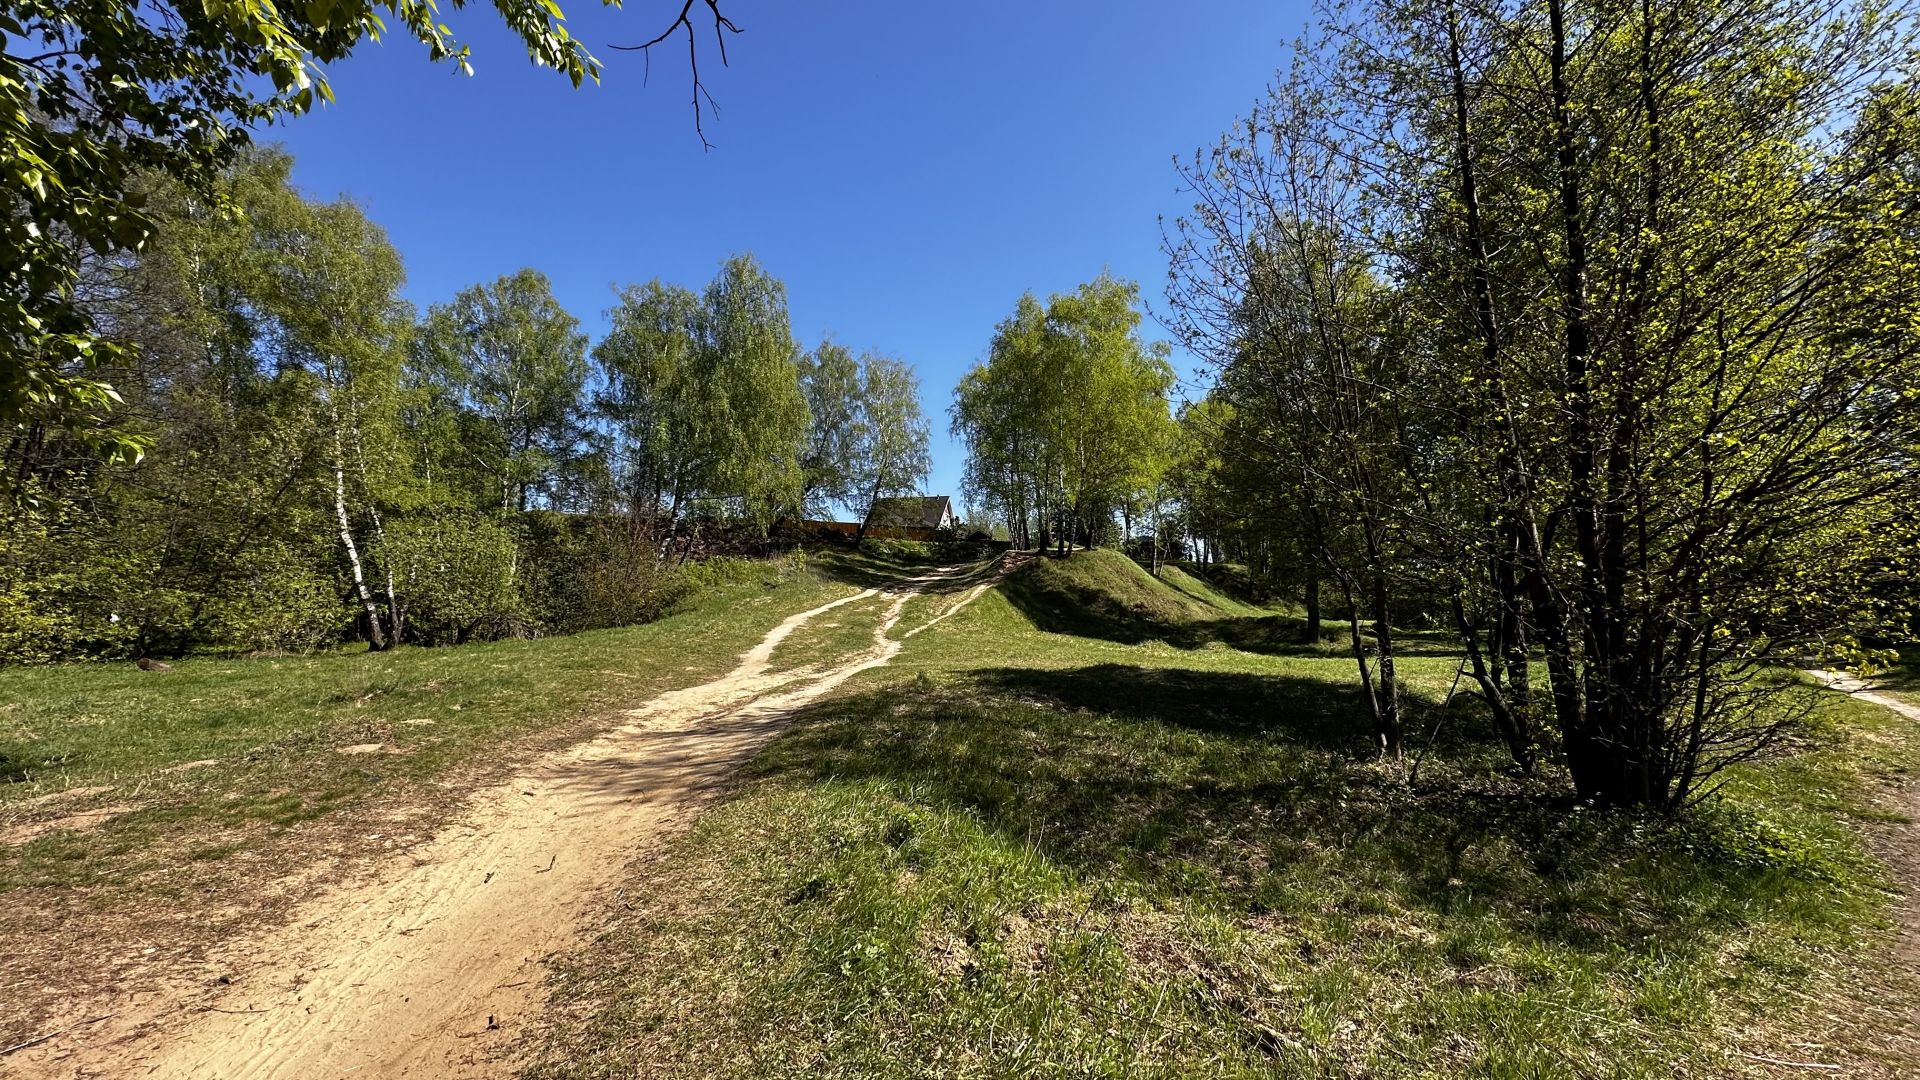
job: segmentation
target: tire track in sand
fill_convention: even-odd
[[[164,1080],[331,1080],[338,1077],[489,1077],[511,1072],[501,1053],[543,1002],[544,958],[569,943],[601,886],[612,883],[638,851],[684,825],[693,810],[802,707],[858,674],[889,662],[904,644],[889,636],[909,600],[956,571],[941,571],[841,598],[786,619],[718,680],[659,695],[611,732],[539,761],[508,782],[479,792],[460,819],[362,886],[340,889],[309,903],[285,928],[234,948],[228,959],[244,975],[210,1007],[194,1015],[181,1005],[142,1024],[91,1033],[88,1043],[10,1065],[35,1069],[33,1076],[136,1076]],[[826,666],[771,673],[772,652],[794,631],[825,612],[886,592],[893,598],[864,650]]]

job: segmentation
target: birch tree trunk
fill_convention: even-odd
[[[337,404],[332,410],[334,421],[332,470],[334,478],[333,501],[340,539],[348,558],[353,584],[366,616],[369,645],[377,652],[388,648],[388,641],[372,591],[367,584],[363,564],[351,527],[346,498],[346,471]]]

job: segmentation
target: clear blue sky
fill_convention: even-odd
[[[1309,16],[1300,2],[1038,0],[929,4],[867,0],[730,0],[722,6],[746,32],[729,40],[730,68],[702,41],[703,75],[721,110],[705,120],[711,151],[694,134],[684,41],[656,48],[648,85],[642,56],[606,48],[649,39],[677,12],[680,0],[631,0],[623,11],[563,0],[573,32],[606,63],[602,84],[574,90],[556,72],[534,68],[484,4],[448,20],[473,49],[474,77],[428,63],[420,46],[395,38],[330,69],[338,103],[260,134],[295,154],[297,182],[315,196],[351,195],[386,229],[408,264],[408,297],[425,308],[467,285],[532,265],[552,278],[558,297],[597,338],[614,284],[659,278],[698,287],[728,254],[751,250],[788,288],[795,335],[808,347],[824,336],[898,355],[916,367],[935,436],[932,492],[957,494],[964,450],[946,436],[951,387],[983,353],[992,330],[1023,291],[1064,292],[1105,270],[1140,282],[1149,304],[1159,305],[1165,274],[1158,217],[1186,209],[1171,160],[1214,140],[1262,93]]]

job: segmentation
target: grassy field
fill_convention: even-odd
[[[751,565],[683,611],[650,625],[540,640],[514,640],[464,647],[246,660],[201,658],[182,661],[164,673],[147,673],[128,663],[0,670],[0,831],[30,833],[54,812],[71,817],[108,804],[133,804],[106,829],[46,830],[38,839],[0,849],[0,892],[25,886],[84,885],[103,874],[123,875],[160,832],[189,831],[203,842],[202,859],[259,825],[290,826],[390,784],[424,781],[524,734],[721,671],[784,615],[848,590],[832,576],[775,564]]]
[[[1903,992],[1875,957],[1886,941],[1887,877],[1861,836],[1889,818],[1878,798],[1915,763],[1916,731],[1890,712],[1836,697],[1784,756],[1739,771],[1721,801],[1683,827],[1576,809],[1551,764],[1534,780],[1511,775],[1480,711],[1437,707],[1456,664],[1439,641],[1413,641],[1411,726],[1433,742],[1416,784],[1371,759],[1348,661],[1331,645],[1298,645],[1295,620],[1217,597],[1191,576],[1160,583],[1116,555],[1094,552],[1035,563],[804,719],[758,760],[738,793],[635,875],[602,937],[563,966],[555,1023],[534,1045],[536,1080],[634,1076],[1662,1077],[1768,1074],[1767,1057],[1899,1076],[1916,1044],[1879,1030],[1840,1032],[1824,1017],[1873,998],[1897,1020]]]
[[[0,670],[0,947],[12,958],[0,976],[0,1036],[28,1032],[61,998],[192,967],[206,943],[266,917],[322,880],[338,880],[428,837],[468,791],[527,756],[592,734],[616,710],[721,673],[785,616],[922,565],[919,553],[876,551],[739,565],[673,615],[647,626],[450,648],[257,659],[195,658],[152,674],[127,664]]]

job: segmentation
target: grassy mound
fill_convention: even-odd
[[[1183,562],[1177,566],[1187,576],[1201,580],[1216,593],[1237,603],[1252,607],[1270,609],[1282,606],[1255,585],[1250,569],[1245,564]]]
[[[1275,606],[1260,603],[1252,599],[1248,591],[1223,585],[1208,574],[1202,573],[1200,568],[1166,564],[1161,567],[1157,580],[1171,588],[1220,611],[1235,615],[1256,616],[1269,616],[1278,613]]]
[[[1158,641],[1184,648],[1200,648],[1218,644],[1255,652],[1278,652],[1299,648],[1300,624],[1297,619],[1265,612],[1227,597],[1176,567],[1164,567],[1158,580],[1130,558],[1114,551],[1093,549],[1062,558],[1039,558],[1008,579],[1001,588],[1010,602],[1038,628],[1050,632],[1135,644]]]

